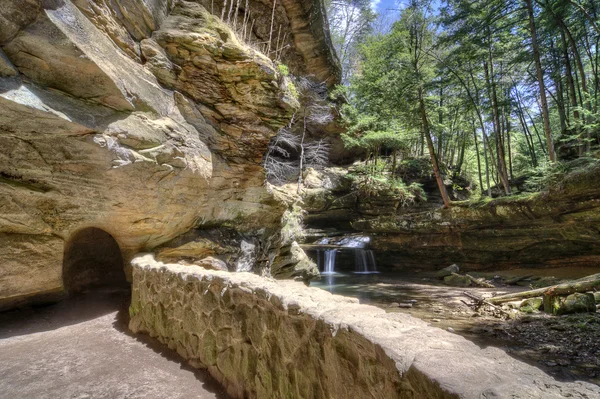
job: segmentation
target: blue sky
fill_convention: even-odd
[[[376,11],[380,13],[384,13],[387,9],[392,8],[397,8],[396,4],[396,0],[372,0],[371,3],[372,8]]]
[[[397,9],[399,8],[397,0],[371,0],[371,5],[372,9],[380,14],[389,13],[389,9]],[[434,9],[438,9],[440,6],[441,0],[433,0],[432,3]]]

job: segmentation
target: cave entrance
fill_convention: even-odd
[[[119,245],[111,235],[99,228],[86,228],[75,233],[65,245],[63,265],[63,284],[69,294],[77,293],[107,287],[124,288],[128,286],[124,270],[124,263]]]

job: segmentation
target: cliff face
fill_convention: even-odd
[[[379,251],[378,256],[386,265],[397,267],[411,266],[428,267],[459,263],[465,270],[494,270],[519,267],[542,267],[597,266],[600,261],[600,191],[596,182],[600,166],[569,174],[558,188],[544,193],[522,197],[498,199],[478,204],[458,203],[449,209],[440,209],[391,217],[358,220],[353,223],[354,228],[373,234],[372,246]]]
[[[331,42],[328,23],[323,0],[243,0],[239,1],[235,0],[218,1],[210,0],[199,0],[201,4],[216,15],[221,15],[225,4],[225,19],[236,22],[236,30],[242,33],[244,26],[243,21],[246,17],[246,35],[260,48],[268,52],[267,42],[271,36],[270,56],[278,58],[289,67],[295,75],[311,75],[320,82],[324,82],[330,87],[340,82],[341,76],[341,67],[335,51]],[[276,12],[272,12],[274,3]],[[271,35],[271,24],[274,28]],[[239,3],[236,17],[236,7]]]
[[[108,232],[120,247],[126,262],[137,251],[150,250],[195,227],[228,225],[243,233],[264,236],[266,230],[277,228],[286,205],[277,199],[265,184],[261,162],[270,139],[288,120],[298,103],[289,93],[287,80],[269,59],[239,41],[233,32],[198,3],[166,0],[5,0],[0,11],[0,264],[0,307],[6,307],[39,294],[59,294],[63,292],[63,250],[68,239],[83,228],[94,227]]]
[[[600,261],[600,193],[597,183],[600,167],[596,166],[581,168],[567,175],[556,188],[547,192],[477,202],[471,201],[455,201],[450,209],[444,209],[435,200],[403,207],[398,195],[392,193],[367,197],[352,188],[345,169],[331,169],[323,173],[309,173],[306,177],[307,188],[303,194],[308,226],[329,231],[334,225],[342,232],[358,231],[371,237],[370,248],[376,250],[378,266],[385,268],[436,268],[457,262],[463,270],[494,270],[524,267],[540,267],[597,266]]]

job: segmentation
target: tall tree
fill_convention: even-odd
[[[536,28],[535,23],[535,17],[532,0],[524,0],[526,5],[529,21],[529,28],[531,36],[531,41],[533,56],[536,68],[537,81],[539,86],[541,107],[543,119],[544,131],[545,134],[549,157],[552,162],[556,162],[556,156],[554,148],[554,141],[552,135],[548,105],[546,94],[546,89],[544,81],[544,73],[541,62],[540,50],[539,48]]]

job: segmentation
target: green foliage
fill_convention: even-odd
[[[418,158],[411,158],[402,160],[399,164],[398,168],[397,173],[405,179],[417,180],[430,177],[432,173],[431,163],[429,159],[424,157]]]
[[[600,60],[598,53],[600,2],[547,0],[526,2],[513,0],[450,0],[439,2],[409,0],[403,3],[398,19],[387,33],[364,35],[356,47],[357,61],[345,87],[335,89],[334,97],[345,100],[340,112],[348,130],[342,137],[347,148],[360,149],[370,160],[392,149],[403,158],[421,157],[426,152],[435,152],[435,159],[447,166],[446,175],[461,176],[477,183],[477,190],[487,196],[493,186],[503,189],[506,180],[521,181],[528,175],[526,190],[544,191],[560,185],[565,173],[570,173],[571,166],[548,163],[553,141],[560,158],[569,159],[590,156],[600,145]],[[433,149],[425,145],[425,126],[429,127]],[[543,104],[540,93],[547,93],[548,105]],[[355,4],[350,1],[341,1],[342,5]]]
[[[287,86],[290,93],[294,98],[299,99],[300,97],[299,91],[298,90],[296,86],[292,80],[289,80],[288,84]]]
[[[573,161],[567,162],[546,163],[529,171],[529,176],[526,181],[525,186],[526,190],[532,192],[536,192],[554,190],[559,190],[566,177],[571,174],[580,172],[597,167],[600,163],[599,159],[588,157],[583,157]]]
[[[347,176],[353,180],[353,188],[358,192],[361,197],[391,197],[399,201],[399,206],[408,206],[420,202],[426,202],[427,196],[420,183],[416,183],[406,184],[401,178],[395,177],[391,177],[386,171],[389,167],[389,163],[381,159],[372,165],[359,164],[353,165]]]
[[[567,171],[566,163],[558,162],[556,163],[545,163],[535,168],[531,169],[531,175],[527,179],[525,186],[526,190],[532,192],[546,191],[553,187],[556,187],[563,179]]]
[[[289,69],[286,64],[278,63],[277,66],[278,70],[283,76],[288,77],[290,74]]]

